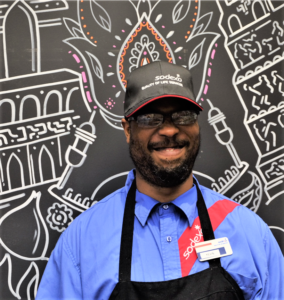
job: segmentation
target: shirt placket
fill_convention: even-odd
[[[176,211],[175,210],[175,206],[172,204],[162,204],[159,208],[160,224],[160,228],[161,248],[165,280],[169,280],[174,279],[181,277],[180,261],[179,256],[178,244],[177,229],[177,219],[175,215]]]

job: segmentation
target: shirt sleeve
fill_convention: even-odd
[[[65,236],[63,232],[55,248],[52,253],[45,270],[37,293],[36,300],[58,300],[62,300],[66,299],[71,300],[75,300],[82,299],[81,282],[80,269],[76,263],[73,255],[65,240]]]
[[[271,231],[267,225],[266,233],[264,241],[265,250],[267,259],[267,266],[266,281],[261,292],[257,295],[256,299],[263,300],[269,299],[273,300],[284,299],[284,258],[279,246]]]

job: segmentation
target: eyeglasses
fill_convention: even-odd
[[[147,113],[149,114],[144,114],[131,117],[128,118],[128,122],[129,121],[135,120],[140,128],[152,128],[160,126],[164,122],[165,118],[166,115],[155,113]],[[183,110],[185,111],[181,111],[175,112],[171,114],[171,118],[172,122],[176,125],[191,125],[195,123],[197,119],[198,115],[198,111],[187,110]]]

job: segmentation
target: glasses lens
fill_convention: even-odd
[[[176,112],[172,114],[172,119],[174,123],[174,124],[179,125],[190,125],[195,123],[197,119],[198,114],[194,111],[193,111],[185,110],[187,111],[182,111]]]
[[[139,127],[155,127],[161,125],[163,121],[163,115],[159,114],[151,113],[150,114],[138,115],[137,118],[137,123]]]

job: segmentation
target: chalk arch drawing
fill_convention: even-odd
[[[256,20],[265,15],[266,14],[266,10],[264,5],[261,0],[255,0],[252,4],[252,13],[255,20]],[[260,8],[261,14],[262,15],[258,16],[255,14],[257,14],[256,12],[256,8]]]
[[[38,19],[34,11],[25,1],[21,0],[16,0],[10,7],[6,13],[4,17],[3,24],[3,46],[5,50],[4,53],[4,61],[6,76],[7,78],[11,76],[9,73],[9,65],[8,52],[6,51],[9,38],[6,31],[7,20],[13,12],[13,10],[20,9],[25,15],[27,19],[29,27],[30,38],[31,46],[30,44],[31,54],[31,71],[35,71],[40,72],[41,68],[40,51],[40,45],[39,34]]]
[[[19,120],[21,120],[25,119],[24,116],[24,112],[25,102],[30,99],[33,100],[36,107],[36,116],[34,117],[40,117],[41,113],[41,107],[39,99],[37,96],[31,94],[23,97],[20,104],[19,113]],[[30,103],[29,104],[30,106]]]
[[[10,189],[12,189],[11,174],[11,172],[15,172],[15,170],[11,168],[10,169],[11,162],[17,162],[15,163],[19,166],[20,172],[20,181],[21,187],[23,187],[25,186],[25,182],[24,175],[23,166],[21,161],[18,156],[14,153],[12,153],[9,158],[7,164],[6,170],[7,169],[6,175],[7,173],[8,187]]]
[[[235,31],[237,31],[243,27],[241,22],[238,16],[234,14],[232,14],[228,19],[228,24],[231,34],[234,34]]]
[[[44,177],[42,167],[43,162],[46,163],[46,159],[44,162],[42,158],[42,157],[44,153],[46,154],[49,159],[50,164],[52,173],[52,178],[50,179],[54,179],[56,178],[55,167],[55,166],[52,154],[50,152],[45,145],[43,145],[39,153],[38,160],[39,169],[40,179],[42,183],[44,181]]]
[[[65,110],[68,111],[70,110],[70,103],[71,97],[74,91],[78,91],[80,89],[77,87],[75,87],[71,89],[68,93],[66,100],[65,106]]]
[[[1,104],[8,103],[10,104],[11,113],[11,117],[10,122],[14,122],[15,121],[16,113],[15,104],[13,100],[8,98],[3,98],[5,99],[0,100],[0,111],[2,110],[1,106],[3,105]]]
[[[47,114],[48,104],[50,101],[50,98],[54,95],[58,96],[57,97],[56,101],[57,99],[58,108],[57,112],[62,112],[63,101],[62,98],[63,98],[61,93],[57,90],[52,90],[48,92],[45,98],[43,108],[43,115],[45,115]],[[51,104],[48,105],[54,105],[53,103]]]

